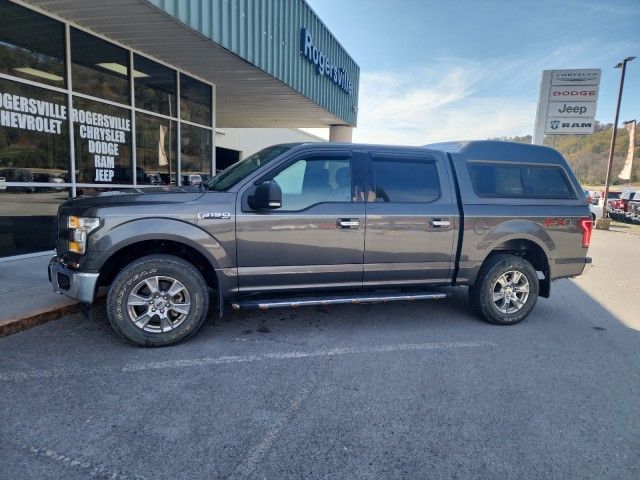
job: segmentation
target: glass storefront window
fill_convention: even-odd
[[[50,18],[5,0],[0,0],[0,72],[10,75],[62,88],[65,88],[65,68],[64,25]]]
[[[134,57],[134,73],[135,103],[137,108],[146,110],[162,114],[173,117],[177,116],[176,94],[177,90],[177,76],[176,71],[158,63],[136,54]]]
[[[182,185],[193,185],[201,183],[209,179],[211,175],[211,140],[212,132],[206,129],[193,126],[186,124],[181,124],[181,169]]]
[[[0,0],[0,74],[10,78],[0,78],[0,257],[50,250],[56,246],[56,210],[75,191],[77,195],[117,194],[121,191],[140,191],[146,187],[182,184],[187,186],[199,184],[211,178],[213,121],[212,101],[213,86],[77,28],[70,27],[70,58],[66,58],[65,23],[8,0]],[[74,151],[71,151],[69,120],[73,121]],[[133,169],[132,134],[136,144],[136,170]],[[71,162],[75,161],[75,183],[71,186]],[[69,94],[74,108],[69,111]],[[67,67],[71,72],[71,78],[67,79]]]
[[[177,164],[176,160],[177,154],[177,125],[175,121],[138,113],[136,117],[136,158],[138,174],[137,185],[176,185]]]
[[[0,178],[7,182],[28,182],[61,183],[69,181],[69,148],[67,110],[67,96],[61,93],[17,82],[0,79]]]
[[[72,119],[74,123],[75,143],[75,158],[77,174],[76,180],[80,183],[133,184],[131,157],[131,125],[130,110],[78,97],[74,97]]]
[[[129,77],[129,51],[79,30],[71,28],[72,86],[74,91],[124,104],[130,104]]]
[[[208,126],[211,126],[212,114],[212,91],[211,86],[190,77],[184,74],[180,74],[181,119]]]
[[[13,189],[0,190],[0,257],[24,254],[33,252],[53,250],[55,246],[57,229],[56,218],[58,207],[69,198],[70,189],[62,187],[37,187],[32,191]]]

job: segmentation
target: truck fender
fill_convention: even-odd
[[[511,240],[526,240],[532,242],[542,249],[546,257],[549,268],[550,269],[555,257],[555,244],[549,235],[541,225],[532,221],[518,219],[504,222],[498,225],[487,233],[477,245],[476,253],[482,253],[476,257],[476,267],[469,277],[470,284],[473,284],[480,268],[488,256],[502,244]],[[550,275],[545,280],[550,281]],[[541,285],[541,289],[547,288]]]
[[[233,266],[233,260],[224,250],[218,241],[207,232],[191,224],[177,220],[162,218],[146,218],[148,219],[133,220],[123,223],[111,229],[101,238],[96,240],[93,246],[97,254],[93,263],[94,268],[100,269],[111,256],[123,248],[136,243],[149,240],[167,240],[182,243],[194,249],[203,255],[216,270]]]

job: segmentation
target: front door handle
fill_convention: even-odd
[[[430,222],[431,226],[438,228],[450,227],[452,225],[451,224],[450,220],[442,219],[431,219]]]
[[[340,218],[342,219],[338,219],[337,223],[337,227],[343,229],[359,229],[360,223],[359,219]]]

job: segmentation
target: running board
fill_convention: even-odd
[[[423,291],[384,293],[354,293],[339,295],[327,295],[323,296],[317,295],[300,296],[296,297],[266,298],[241,300],[232,302],[231,305],[234,310],[247,309],[256,309],[265,310],[273,308],[312,306],[332,305],[343,304],[357,304],[380,303],[400,301],[433,300],[442,299],[447,297],[447,293],[436,291]]]

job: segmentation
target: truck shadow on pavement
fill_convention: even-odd
[[[177,346],[164,348],[160,350],[188,349],[190,345],[204,347],[208,344],[217,349],[225,344],[243,342],[255,344],[259,343],[300,348],[320,342],[342,344],[348,343],[350,339],[364,336],[381,343],[400,340],[408,342],[412,339],[449,338],[471,340],[477,338],[490,338],[495,339],[517,337],[521,335],[557,335],[572,337],[597,332],[602,335],[609,331],[626,332],[637,341],[638,332],[629,327],[571,280],[554,281],[551,298],[540,298],[532,313],[519,324],[505,327],[492,325],[483,321],[472,312],[467,299],[467,287],[453,287],[445,289],[449,295],[446,299],[433,301],[397,302],[357,305],[338,305],[317,307],[281,308],[264,311],[254,310],[234,311],[229,308],[222,319],[218,319],[218,312],[212,307],[204,325],[194,336]],[[51,342],[67,343],[67,338],[55,339],[55,332],[68,332],[70,328],[74,331],[73,339],[78,342],[78,336],[85,337],[88,342],[98,348],[121,347],[134,348],[115,335],[110,326],[104,305],[98,305],[83,315],[79,314],[38,327],[22,334],[27,336],[50,329],[47,335]]]

